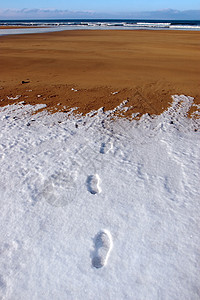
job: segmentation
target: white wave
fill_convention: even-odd
[[[160,27],[158,28],[168,27],[172,24],[170,23],[154,23],[148,22],[150,23],[146,22],[137,22],[137,25],[144,27]]]
[[[199,30],[200,30],[200,26],[190,25],[170,25],[170,28],[173,29],[189,29],[196,30],[194,29]]]

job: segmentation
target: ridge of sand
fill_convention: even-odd
[[[167,108],[171,99],[171,95],[178,94],[183,94],[195,97],[195,103],[200,104],[200,50],[200,31],[173,31],[161,30],[157,31],[143,30],[126,31],[108,30],[78,30],[74,31],[53,32],[49,33],[5,36],[0,37],[0,63],[1,67],[0,80],[0,106],[23,100],[29,104],[46,103],[48,109],[53,110],[59,103],[59,109],[64,110],[68,107],[78,107],[80,112],[86,113],[93,109],[97,109],[103,106],[107,109],[113,109],[125,99],[129,99],[129,104],[132,108],[131,112],[158,114]],[[17,95],[22,95],[16,100]]]

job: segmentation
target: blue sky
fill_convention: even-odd
[[[26,0],[0,0],[0,20],[21,19],[79,19],[83,18],[90,19],[99,19],[103,18],[112,19],[145,19],[176,20],[200,20],[200,0],[147,0],[78,0],[34,0],[30,1]]]
[[[191,10],[200,9],[200,0],[166,0],[162,1],[156,0],[120,0],[69,0],[37,0],[33,1],[21,0],[10,0],[4,1],[2,0],[0,4],[0,9],[21,9],[25,8],[30,9],[36,8],[41,9],[50,9],[73,10],[90,10],[98,12],[117,12],[124,11],[122,12],[135,11],[146,11],[159,10],[168,8],[180,10]]]

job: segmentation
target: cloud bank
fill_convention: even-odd
[[[192,10],[182,11],[170,9],[166,9],[155,11],[138,12],[108,13],[101,13],[93,11],[75,11],[52,9],[27,9],[26,8],[19,10],[10,9],[4,10],[0,10],[0,20],[23,19],[82,19],[80,18],[93,19],[103,18],[110,19],[118,19],[122,18],[133,19],[145,19],[178,20],[200,20],[200,10]]]

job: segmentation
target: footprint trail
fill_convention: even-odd
[[[92,265],[92,266],[96,268],[100,268],[104,267],[107,263],[109,256],[113,246],[112,239],[112,237],[109,231],[107,230],[102,230],[96,235],[95,240],[95,249],[93,254]]]
[[[101,192],[101,189],[99,185],[100,181],[100,178],[98,174],[94,174],[96,175],[92,175],[88,176],[87,181],[87,185],[88,191],[92,194],[97,194]]]
[[[101,154],[105,154],[109,152],[113,147],[113,146],[112,142],[109,142],[105,143],[105,142],[101,144],[100,152]]]

